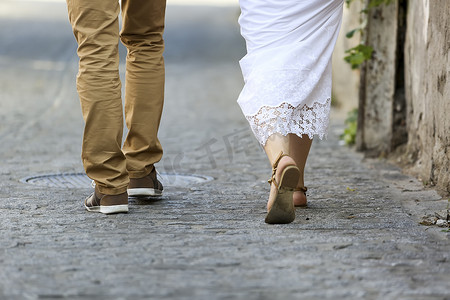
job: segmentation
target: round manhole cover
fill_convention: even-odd
[[[21,182],[40,186],[64,188],[87,188],[91,186],[92,180],[83,173],[67,173],[65,174],[47,174],[32,176],[21,179]],[[158,177],[164,186],[175,187],[189,187],[196,184],[207,182],[213,180],[213,178],[208,176],[189,174],[159,173]]]

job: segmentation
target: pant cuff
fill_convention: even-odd
[[[128,185],[123,187],[113,188],[107,187],[103,187],[99,185],[97,185],[98,190],[101,194],[110,195],[116,195],[121,194],[126,192],[127,190]]]
[[[129,178],[134,178],[132,179],[138,178],[142,178],[150,174],[154,167],[154,165],[151,165],[147,167],[143,170],[141,171],[128,171]]]

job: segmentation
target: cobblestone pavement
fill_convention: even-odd
[[[4,1],[0,1],[0,178],[0,299],[348,299],[450,299],[450,247],[448,233],[439,228],[418,225],[422,215],[448,208],[448,202],[435,192],[381,160],[366,160],[361,154],[339,145],[338,136],[343,127],[339,117],[333,120],[328,140],[314,142],[306,172],[310,206],[306,209],[298,209],[296,221],[287,225],[266,225],[264,220],[270,170],[264,154],[253,138],[235,101],[242,83],[237,60],[245,53],[236,22],[238,12],[235,7],[197,7],[169,6],[167,20],[167,97],[160,138],[167,152],[158,166],[160,171],[212,176],[213,181],[188,187],[170,186],[161,201],[147,202],[130,201],[130,213],[110,216],[85,212],[81,202],[91,191],[90,187],[74,189],[52,188],[21,183],[20,179],[31,175],[52,173],[81,172],[80,151],[82,120],[74,84],[76,69],[75,45],[67,20],[64,3]]]

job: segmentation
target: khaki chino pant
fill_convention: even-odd
[[[138,178],[146,176],[151,172],[154,163],[162,158],[162,148],[157,135],[163,107],[164,91],[164,61],[162,56],[164,48],[163,34],[166,0],[122,0],[122,28],[119,33],[119,19],[120,8],[118,0],[67,0],[69,19],[78,44],[79,70],[77,77],[77,89],[79,96],[85,125],[82,149],[82,158],[86,174],[95,181],[101,193],[114,195],[125,192],[130,178]],[[123,111],[119,73],[119,61],[118,46],[119,38],[127,48],[125,90],[125,119],[128,131],[123,147],[121,147],[123,132]]]

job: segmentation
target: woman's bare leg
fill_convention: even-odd
[[[297,188],[304,187],[304,172],[307,159],[312,143],[312,139],[309,138],[307,134],[300,137],[294,134],[289,134],[289,154],[294,160],[296,164],[300,171],[300,176]],[[301,191],[294,192],[293,200],[295,206],[305,206],[307,203],[307,199],[305,193]]]
[[[277,133],[269,137],[264,148],[264,149],[272,167],[281,152],[289,156],[282,157],[278,164],[277,172],[275,177],[277,182],[279,182],[279,175],[284,168],[289,165],[295,165],[294,159],[290,157],[290,138]],[[276,192],[276,187],[274,183],[272,183],[270,193],[269,200],[267,204],[267,208],[269,211],[275,199],[274,195]]]
[[[268,139],[264,148],[264,149],[272,166],[281,152],[288,155],[281,159],[278,165],[278,170],[281,171],[288,165],[296,164],[300,171],[300,178],[297,187],[304,187],[304,171],[307,158],[312,142],[306,134],[301,138],[294,134],[290,134],[286,136],[279,134],[274,134]],[[306,195],[300,191],[294,193],[293,200],[296,206],[306,205]],[[274,199],[273,194],[277,191],[275,186],[272,182],[269,200],[267,207],[269,210]],[[280,172],[276,172],[276,179],[279,179]]]

